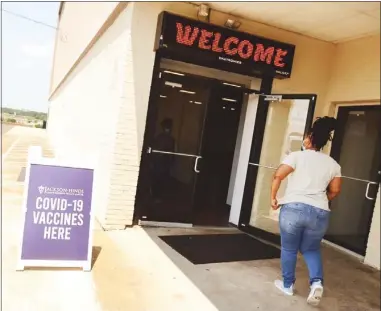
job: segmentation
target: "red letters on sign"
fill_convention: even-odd
[[[235,45],[237,45],[239,41],[239,39],[235,37],[230,37],[226,39],[224,45],[224,50],[227,55],[233,55],[237,54],[238,50],[237,48],[231,48],[231,46],[234,42]]]
[[[192,46],[199,32],[199,28],[195,27],[193,28],[193,32],[192,30],[192,27],[187,25],[185,28],[185,32],[184,33],[183,25],[180,23],[176,23],[177,29],[176,41],[179,43],[190,46]],[[192,32],[192,34],[190,36],[191,30]]]
[[[246,40],[242,40],[244,41],[241,41],[238,47],[238,53],[241,58],[246,59],[247,59],[252,55],[253,51],[253,44]]]
[[[265,50],[263,44],[257,44],[256,46],[256,50],[254,55],[254,59],[256,62],[260,60],[260,61],[264,62],[265,60],[267,64],[271,64],[272,59],[274,52],[274,47],[270,47]]]
[[[197,44],[198,48],[206,50],[211,50],[216,53],[223,53],[229,56],[233,56],[237,54],[243,59],[249,59],[251,56],[255,62],[264,62],[269,65],[273,65],[281,68],[286,65],[283,60],[288,53],[288,51],[280,48],[277,49],[273,46],[265,47],[264,44],[258,43],[254,45],[248,40],[244,40],[240,41],[240,39],[236,37],[227,37],[223,42],[222,38],[222,34],[218,32],[214,33],[205,29],[200,29],[197,27],[193,27],[189,25],[184,26],[182,23],[178,22],[176,24],[177,29],[176,38],[177,42],[184,45],[191,46]]]
[[[213,32],[210,32],[203,29],[202,31],[201,29],[201,35],[199,41],[199,47],[203,49],[211,49],[211,45],[210,45],[209,41],[213,35]]]
[[[214,52],[218,52],[219,53],[223,51],[223,48],[219,46],[219,43],[221,38],[221,34],[219,33],[215,33],[214,35],[215,37],[213,42],[212,49]]]
[[[287,55],[288,51],[284,50],[283,50],[279,48],[279,49],[276,50],[276,53],[274,61],[274,65],[278,67],[284,67],[285,65],[286,64],[281,61],[283,61],[283,57]]]

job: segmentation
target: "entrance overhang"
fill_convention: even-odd
[[[226,19],[231,19],[242,22],[241,29],[245,27],[243,20],[249,20],[257,22],[259,25],[264,24],[315,39],[336,44],[369,36],[375,35],[380,33],[380,1],[360,1],[352,2],[348,1],[340,2],[329,1],[325,2],[305,2],[301,1],[287,2],[255,2],[202,2],[206,5],[213,11],[219,12],[226,15]],[[194,2],[195,6],[201,3]]]

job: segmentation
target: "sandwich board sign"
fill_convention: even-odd
[[[93,225],[92,210],[93,183],[94,171],[91,167],[74,165],[49,158],[42,158],[40,147],[30,147],[24,189],[23,228],[17,270],[22,270],[26,267],[77,267],[87,271],[91,271],[92,247],[92,229]]]

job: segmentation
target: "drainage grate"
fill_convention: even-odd
[[[20,171],[20,173],[18,177],[17,182],[23,182],[25,181],[26,173],[26,167],[22,167]]]

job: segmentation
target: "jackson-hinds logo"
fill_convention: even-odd
[[[49,187],[41,185],[38,188],[39,193],[42,194],[50,194],[76,196],[82,196],[84,195],[84,191],[85,190],[81,189],[63,188]]]

